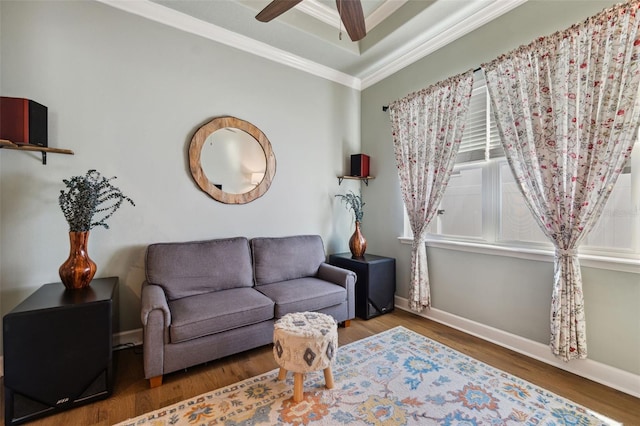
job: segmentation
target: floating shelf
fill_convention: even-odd
[[[371,176],[362,177],[356,176],[338,176],[339,185],[341,184],[344,179],[365,181],[364,182],[367,187],[370,179],[371,180],[375,179],[375,177]]]
[[[22,144],[14,143],[8,140],[0,139],[0,148],[14,150],[22,151],[41,152],[42,156],[42,164],[46,166],[47,153],[65,154],[70,155],[74,155],[74,152],[72,150],[38,146],[36,145]]]

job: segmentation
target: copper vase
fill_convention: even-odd
[[[60,266],[59,273],[61,280],[67,289],[74,290],[88,287],[94,276],[97,268],[95,263],[90,258],[87,251],[89,231],[83,231],[81,232],[69,231],[70,245],[70,251],[68,259]]]
[[[362,258],[366,250],[367,244],[366,240],[360,229],[360,222],[356,220],[355,225],[355,230],[349,241],[349,247],[352,254],[353,258]]]

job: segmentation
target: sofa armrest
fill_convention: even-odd
[[[141,299],[141,318],[143,325],[143,361],[145,378],[152,379],[152,387],[153,385],[153,379],[161,378],[164,373],[164,345],[169,339],[169,335],[168,330],[171,323],[171,316],[165,294],[161,287],[149,284],[145,281],[142,286]]]
[[[349,286],[353,287],[357,279],[356,274],[352,271],[326,263],[322,263],[318,270],[318,278],[323,280],[328,281],[341,286],[349,290]]]
[[[168,328],[171,323],[171,315],[165,294],[160,286],[150,284],[145,281],[142,286],[141,301],[141,319],[143,326],[147,326],[150,315],[152,311],[157,310],[161,311],[164,319],[164,326]]]
[[[355,319],[355,284],[357,280],[357,275],[352,271],[326,263],[322,263],[319,268],[317,278],[339,285],[345,288],[347,292],[347,320]]]

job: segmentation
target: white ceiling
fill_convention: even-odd
[[[257,22],[255,15],[271,1],[268,0],[97,0],[112,6],[291,66],[357,89],[363,89],[522,4],[528,0],[362,0],[367,30],[367,36],[359,42],[352,42],[344,29],[340,38],[340,22],[335,0],[304,0],[295,7],[268,23]]]

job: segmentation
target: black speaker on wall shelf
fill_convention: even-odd
[[[28,144],[46,147],[48,146],[48,111],[47,107],[29,99],[9,97],[0,97],[0,138],[18,144]]]
[[[5,406],[5,425],[16,425],[80,405],[108,397],[113,389],[112,335],[117,325],[117,277],[92,280],[90,287],[80,290],[66,290],[61,283],[48,284],[43,286],[4,317],[3,322]]]
[[[351,156],[351,171],[350,175],[357,177],[365,177],[369,176],[370,160],[370,156],[363,154],[355,154]]]

